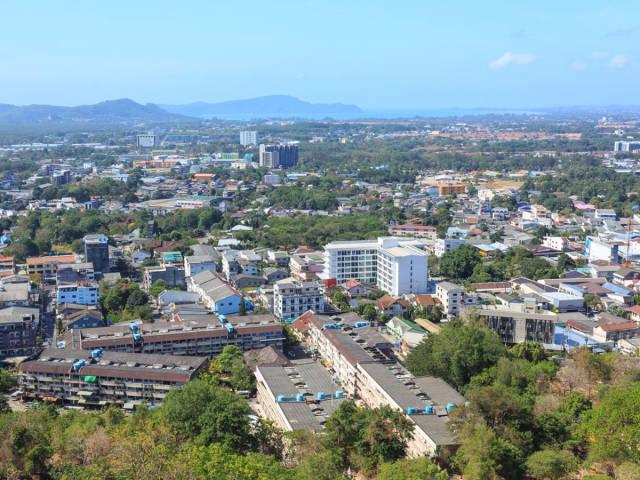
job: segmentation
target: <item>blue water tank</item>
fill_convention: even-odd
[[[131,321],[129,325],[131,330],[134,332],[137,332],[139,327],[138,328],[138,324],[134,321]]]
[[[407,413],[408,415],[412,415],[416,414],[416,408],[412,407],[408,407],[410,408],[407,408]]]
[[[356,328],[362,328],[367,327],[371,324],[367,321],[358,321],[360,322],[356,322],[354,326]]]
[[[232,333],[234,330],[234,326],[228,323],[224,323],[224,325],[228,333]]]
[[[227,323],[227,319],[225,315],[221,314],[217,316],[218,317],[221,323],[225,324]]]
[[[451,403],[447,403],[446,408],[447,412],[449,413],[455,408],[455,404]]]
[[[278,395],[277,398],[277,402],[280,403],[286,401],[286,397],[283,395]]]
[[[425,414],[429,414],[428,415],[434,414],[434,410],[433,406],[427,406],[425,409]]]
[[[336,399],[345,397],[344,396],[344,392],[340,390],[337,390],[335,393],[335,397]]]
[[[299,402],[304,402],[304,395],[300,393],[299,392],[296,396],[296,401]]]
[[[136,341],[136,342],[141,340],[142,338],[141,334],[139,333],[134,333],[133,336],[134,341]]]
[[[72,370],[77,372],[78,371],[86,365],[86,364],[85,360],[81,359],[73,363],[72,368]]]
[[[93,350],[91,353],[91,357],[96,360],[100,358],[101,357],[103,353],[103,349],[101,348],[100,348]]]
[[[316,396],[317,400],[324,400],[325,398],[325,393],[323,392],[318,392]]]

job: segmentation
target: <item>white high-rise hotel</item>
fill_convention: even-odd
[[[341,241],[329,243],[325,247],[325,263],[324,278],[335,279],[338,284],[350,279],[357,280],[364,284],[374,285],[392,295],[397,296],[408,294],[419,294],[427,292],[428,276],[428,254],[416,246],[416,241],[411,239],[402,239],[391,237],[381,237],[376,240],[354,241]]]

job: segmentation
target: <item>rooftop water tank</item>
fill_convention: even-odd
[[[410,415],[416,414],[416,408],[412,407],[408,407],[410,408],[407,408],[407,414]]]
[[[427,406],[425,409],[425,414],[426,414],[430,415],[434,413],[434,409],[433,406]]]
[[[283,395],[278,395],[277,398],[277,402],[280,403],[286,401],[286,397]]]
[[[325,393],[323,392],[318,392],[316,396],[317,400],[324,400],[325,398]]]
[[[455,408],[455,404],[451,403],[447,403],[446,408],[447,412],[449,413]]]
[[[300,393],[299,392],[296,396],[296,401],[299,402],[304,402],[304,395]]]
[[[344,392],[340,390],[337,390],[335,393],[335,397],[336,399],[345,397],[344,396]]]

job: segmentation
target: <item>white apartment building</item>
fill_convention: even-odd
[[[320,313],[324,311],[324,295],[319,283],[314,281],[308,282],[304,282],[291,278],[287,278],[274,283],[273,307],[274,315],[280,319],[297,318],[308,310],[312,310]]]
[[[640,141],[615,141],[614,144],[614,152],[632,152],[640,150]]]
[[[566,248],[568,242],[567,238],[558,236],[547,236],[543,239],[542,246],[559,251],[564,251]]]
[[[461,246],[467,243],[467,241],[463,239],[446,238],[436,240],[434,247],[434,255],[439,258],[443,256],[444,254],[455,250]]]
[[[462,309],[463,308],[477,304],[477,299],[473,296],[466,296],[464,288],[450,282],[444,281],[436,284],[436,296],[440,302],[442,309],[443,315],[448,318],[457,317]]]
[[[240,139],[240,143],[242,146],[257,145],[257,131],[240,131],[239,137]]]
[[[333,279],[339,284],[351,279],[370,285],[374,284],[391,295],[396,296],[426,293],[428,277],[428,256],[426,252],[417,247],[415,240],[403,239],[392,237],[381,237],[376,240],[331,242],[325,246],[325,265],[324,276],[329,279]]]

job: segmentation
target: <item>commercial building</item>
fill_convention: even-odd
[[[290,319],[298,317],[308,310],[312,310],[316,312],[324,312],[324,293],[318,281],[302,282],[289,278],[277,281],[274,285],[274,305],[273,309],[275,316],[281,319]]]
[[[241,146],[257,145],[257,131],[240,131],[239,135],[239,139]]]
[[[85,261],[93,264],[94,270],[96,272],[104,273],[109,272],[109,252],[108,237],[105,235],[98,234],[94,235],[86,235],[83,239]]]
[[[15,357],[29,356],[35,353],[37,347],[36,342],[36,338],[39,321],[39,308],[17,307],[9,307],[0,310],[0,359]]]
[[[426,293],[428,289],[428,257],[426,253],[415,245],[414,241],[400,239],[392,237],[381,237],[376,240],[366,241],[345,241],[328,243],[325,247],[325,267],[323,275],[330,282],[339,284],[350,279],[356,280],[364,284],[375,285],[392,295],[397,296],[401,295]]]
[[[304,430],[313,431],[321,430],[328,417],[335,411],[347,397],[332,379],[328,373],[319,363],[312,360],[298,360],[288,366],[274,365],[261,365],[256,368],[255,373],[257,388],[257,400],[264,415],[284,431]]]
[[[200,371],[206,368],[208,362],[206,357],[136,354],[96,350],[92,351],[50,348],[42,352],[37,358],[21,363],[18,369],[18,380],[25,399],[44,400],[85,407],[100,407],[112,403],[132,410],[135,405],[160,403],[172,388],[179,387],[196,378]]]
[[[192,315],[176,315],[178,321],[170,322],[160,321],[152,323],[133,322],[100,328],[81,329],[68,332],[65,338],[67,348],[86,350],[101,348],[107,351],[180,355],[190,355],[211,357],[220,353],[228,345],[236,345],[243,350],[247,350],[272,346],[281,350],[284,337],[281,324],[271,315],[219,316],[201,313]]]

